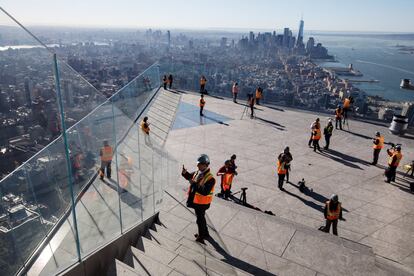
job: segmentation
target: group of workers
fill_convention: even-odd
[[[166,91],[167,89],[167,85],[169,90],[173,89],[172,88],[173,82],[173,78],[172,74],[169,74],[167,78],[167,75],[164,75],[163,78],[163,87]]]

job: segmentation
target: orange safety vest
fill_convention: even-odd
[[[257,99],[261,99],[262,93],[262,92],[257,89],[256,90],[256,97]]]
[[[101,161],[110,161],[112,160],[113,152],[112,147],[110,146],[105,146],[101,148],[102,155],[101,156]]]
[[[379,140],[378,144],[373,144],[373,148],[376,149],[382,149],[384,144],[384,137],[382,136],[378,137],[380,138],[376,138]]]
[[[214,186],[215,186],[214,184],[209,194],[207,195],[203,195],[197,192],[195,194],[193,201],[194,204],[206,205],[211,203],[213,198],[214,190]],[[195,185],[203,185],[211,179],[214,178],[211,172],[208,172],[201,180],[200,182]],[[191,180],[195,181],[197,174],[194,174],[193,179]],[[190,187],[189,190],[190,192]]]
[[[232,182],[234,175],[230,173],[227,173],[223,175],[223,190],[225,191],[230,190],[232,183]]]
[[[206,79],[205,78],[201,78],[200,81],[200,83],[201,85],[206,84]]]
[[[199,103],[199,107],[204,107],[205,105],[205,100],[204,99],[200,99]]]
[[[330,201],[328,201],[326,202],[327,208],[327,219],[330,220],[335,220],[339,218],[340,214],[341,207],[341,203],[339,201],[336,210],[330,210]]]
[[[342,116],[342,110],[339,108],[338,108],[335,110],[336,118],[341,118]]]
[[[398,152],[399,151],[394,151],[391,156],[390,156],[388,161],[388,165],[394,167],[398,167],[401,160],[403,156],[402,153]],[[395,162],[393,162],[393,157],[395,156],[397,157]]]
[[[312,137],[313,140],[320,140],[321,136],[321,132],[320,128],[316,128],[318,129],[315,129]]]
[[[149,134],[150,130],[150,127],[149,129],[148,124],[147,126],[143,120],[141,123],[141,129],[147,134]]]
[[[232,93],[237,94],[238,92],[238,86],[234,85],[233,85],[232,89]]]
[[[349,98],[346,98],[344,101],[344,108],[349,108],[350,106],[350,102]]]
[[[286,174],[287,171],[285,167],[286,163],[285,162],[281,162],[279,159],[277,162],[277,173],[280,174]]]

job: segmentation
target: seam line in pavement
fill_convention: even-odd
[[[283,251],[283,253],[281,255],[282,259],[283,257],[283,256],[286,250],[290,244],[297,231],[296,228],[294,232],[291,237],[292,238],[290,238],[288,243]]]

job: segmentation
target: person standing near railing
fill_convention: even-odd
[[[172,74],[169,74],[168,79],[168,83],[170,91],[172,89],[173,79],[173,78]]]
[[[99,173],[100,175],[100,179],[103,180],[104,178],[105,172],[105,168],[106,170],[106,174],[108,179],[112,178],[111,177],[111,163],[113,155],[113,150],[111,146],[109,146],[108,141],[104,141],[103,143],[103,147],[100,150],[101,165]]]
[[[205,216],[205,211],[209,208],[213,198],[214,192],[214,188],[216,181],[214,177],[209,168],[210,162],[209,158],[206,154],[202,154],[197,160],[197,166],[198,170],[190,174],[185,168],[183,164],[182,171],[182,175],[185,179],[189,181],[190,185],[188,190],[187,207],[194,208],[197,219],[196,221],[198,228],[198,234],[195,234],[196,240],[197,242],[204,243],[204,239],[209,238],[209,233]]]
[[[167,90],[167,86],[168,80],[166,75],[164,75],[163,78],[163,86],[164,90]]]
[[[217,175],[217,176],[221,176],[221,191],[219,194],[220,197],[224,197],[226,199],[230,198],[232,181],[234,176],[234,172],[232,169],[230,160],[226,160],[224,165],[218,170]]]
[[[200,93],[206,93],[205,88],[206,83],[207,81],[204,75],[202,75],[200,79]]]
[[[204,99],[204,95],[202,94],[201,93],[201,97],[199,101],[200,112],[200,116],[204,116],[203,111],[205,104],[206,103]]]
[[[237,103],[237,97],[239,90],[238,84],[239,83],[235,82],[232,87],[233,101],[235,103]]]
[[[260,101],[262,97],[263,93],[263,89],[259,86],[258,88],[257,86],[256,93],[256,104],[259,105],[260,105]]]

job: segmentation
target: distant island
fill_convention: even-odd
[[[410,46],[402,45],[397,44],[395,47],[402,53],[409,54],[414,54],[414,46]]]

